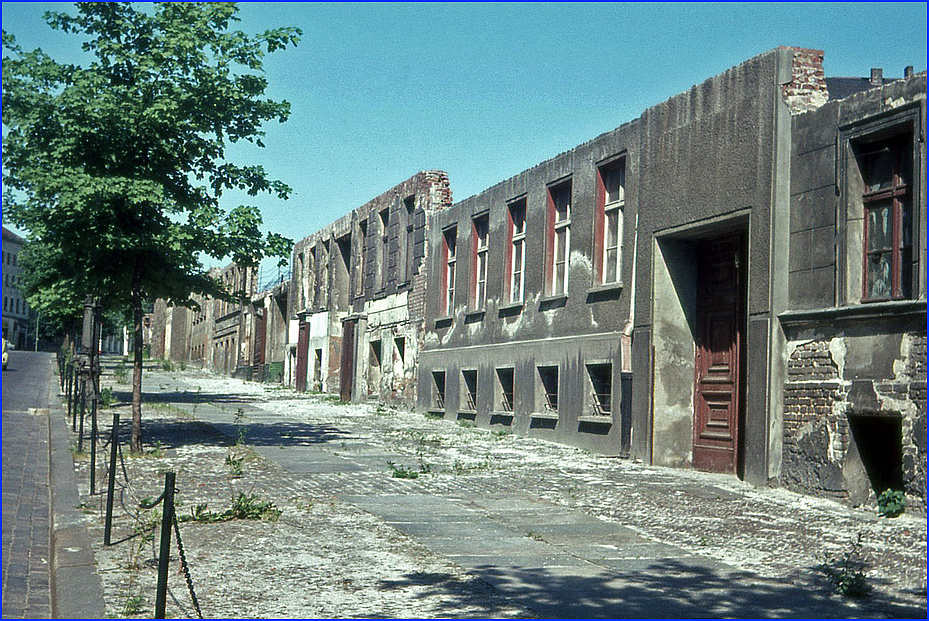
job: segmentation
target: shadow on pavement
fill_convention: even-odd
[[[831,593],[826,584],[795,585],[763,578],[748,572],[723,571],[674,559],[655,560],[643,569],[631,571],[602,572],[596,575],[578,575],[574,569],[481,566],[473,572],[543,617],[554,618],[705,618],[709,617],[754,618],[926,618],[926,607],[891,600],[876,593],[858,600],[845,599]],[[471,594],[461,593],[439,574],[411,573],[379,584],[382,589],[420,587],[419,597],[444,596],[451,610],[470,603]],[[816,576],[817,570],[810,567],[809,572]]]

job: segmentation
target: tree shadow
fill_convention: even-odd
[[[174,392],[161,392],[155,393],[143,392],[143,408],[145,403],[184,404],[212,404],[235,405],[247,405],[257,402],[258,398],[253,396],[237,394],[205,393],[186,391]],[[131,403],[132,395],[131,391],[113,391],[113,395],[119,400],[126,403]]]
[[[832,593],[824,582],[811,580],[798,584],[764,578],[749,572],[720,569],[709,561],[670,559],[660,559],[634,570],[590,570],[595,566],[573,567],[505,567],[497,565],[477,566],[472,572],[510,598],[547,618],[926,618],[926,607],[899,601],[878,592],[857,600],[846,599]],[[464,591],[442,575],[414,572],[389,580],[382,580],[379,585],[383,590],[419,586],[419,598],[441,595],[451,611],[460,606],[473,604],[473,593]],[[816,568],[807,568],[810,575],[817,575]],[[872,578],[871,584],[881,584]]]

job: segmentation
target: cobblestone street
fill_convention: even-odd
[[[924,617],[926,613],[926,518],[921,507],[893,520],[877,517],[874,507],[855,508],[778,489],[756,489],[732,477],[651,467],[538,440],[374,406],[337,404],[329,398],[190,372],[145,371],[144,457],[125,457],[118,481],[117,519],[111,548],[102,547],[103,495],[88,496],[88,459],[78,455],[78,477],[85,515],[97,558],[109,615],[149,617],[153,608],[157,542],[154,511],[139,510],[138,501],[160,495],[165,470],[176,470],[181,532],[192,579],[205,617],[691,617],[695,616]],[[834,594],[820,566],[847,553],[860,534],[871,596],[853,600]],[[240,493],[283,511],[277,520],[210,521],[203,516],[224,512]],[[175,557],[170,578],[168,616],[196,616]],[[122,403],[128,401],[128,387],[104,376]],[[98,456],[98,491],[104,489],[106,457]],[[106,410],[100,417],[102,435],[112,414]]]

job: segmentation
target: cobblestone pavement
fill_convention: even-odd
[[[96,548],[109,614],[132,616],[149,612],[153,575],[144,526],[152,517],[137,509],[137,499],[160,494],[160,470],[177,469],[181,514],[221,510],[240,492],[271,502],[284,511],[278,521],[186,522],[181,529],[206,616],[313,617],[444,617],[612,616],[754,616],[926,616],[926,518],[922,508],[894,520],[878,518],[872,508],[857,509],[779,489],[755,489],[732,477],[644,466],[538,440],[374,406],[337,404],[326,398],[200,374],[156,371],[146,374],[145,432],[150,458],[127,459],[117,528],[124,542],[110,549]],[[859,534],[871,596],[855,601],[832,594],[820,566],[849,552]],[[171,614],[192,615],[181,577],[173,576]],[[91,536],[100,537],[100,496],[89,497],[83,489]],[[86,486],[87,462],[81,460],[78,471]],[[114,385],[118,397],[127,397],[127,385]]]
[[[28,352],[11,352],[10,370],[3,372],[2,503],[2,618],[47,618],[51,616],[50,571],[51,564],[50,549],[49,437],[46,386],[50,375],[47,359],[33,356]],[[29,382],[20,376],[28,376]]]

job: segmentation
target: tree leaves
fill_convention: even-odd
[[[262,147],[263,123],[288,119],[290,104],[264,98],[267,82],[262,72],[264,55],[298,44],[300,32],[297,28],[282,28],[251,36],[229,27],[238,20],[235,3],[163,3],[137,8],[131,3],[78,3],[76,13],[47,12],[46,21],[53,28],[87,38],[82,47],[94,55],[86,67],[58,63],[40,50],[24,53],[11,34],[3,32],[3,122],[8,131],[3,144],[5,214],[46,254],[34,293],[64,282],[107,299],[113,306],[129,302],[133,269],[141,269],[140,283],[145,295],[188,304],[191,294],[223,294],[198,261],[201,255],[253,265],[266,256],[288,256],[291,243],[280,235],[261,235],[258,208],[241,206],[223,215],[219,199],[230,188],[250,194],[269,193],[286,200],[291,189],[281,181],[271,180],[261,165],[236,165],[225,160],[226,144],[245,139]]]

